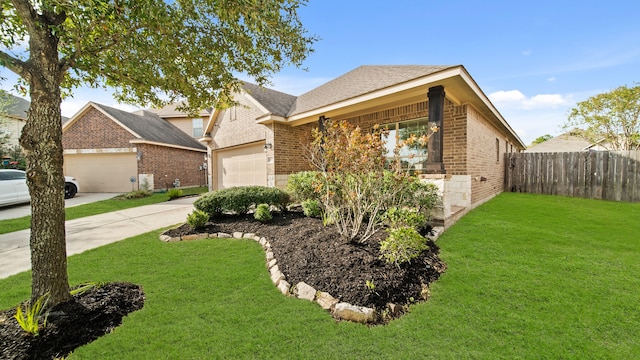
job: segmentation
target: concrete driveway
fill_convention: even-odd
[[[118,195],[121,193],[78,193],[75,197],[65,200],[65,207],[70,207],[84,204],[109,199]],[[26,216],[31,214],[31,208],[29,203],[0,207],[0,220],[12,219]]]
[[[193,210],[193,202],[199,197],[185,197],[177,200],[116,211],[108,213],[70,220],[65,223],[67,252],[68,256],[154,230],[180,223],[184,223],[188,214]],[[6,234],[0,234],[0,278],[1,279],[30,269],[30,250],[29,246],[30,230],[28,229]],[[131,254],[137,256],[144,256],[140,254]]]

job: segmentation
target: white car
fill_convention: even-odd
[[[30,201],[30,196],[26,182],[26,175],[24,171],[11,169],[0,169],[0,206],[11,205],[16,204],[25,203]],[[75,178],[69,176],[65,176],[65,199],[72,198],[79,190],[79,184]]]

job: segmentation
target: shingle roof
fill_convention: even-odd
[[[252,97],[267,109],[271,114],[286,117],[296,100],[295,96],[274,90],[266,88],[247,82],[243,82],[242,88]]]
[[[384,65],[380,66],[370,65],[365,65],[357,68],[341,76],[297,97],[295,104],[290,110],[288,115],[293,115],[332,104],[396,85],[421,77],[429,75],[452,67],[451,65]]]
[[[6,108],[2,109],[2,113],[24,119],[28,118],[27,117],[27,112],[30,106],[30,102],[27,100],[4,92],[0,92],[0,101],[3,102],[7,101]]]
[[[160,143],[205,150],[205,146],[169,122],[161,118],[156,114],[146,111],[141,112],[141,115],[131,113],[103,105],[93,103],[93,105],[100,109],[140,136],[141,139]]]
[[[530,153],[555,152],[578,152],[587,150],[590,147],[591,143],[583,138],[566,133],[565,133],[545,141],[539,144],[537,144],[525,150],[525,152]]]
[[[156,114],[161,117],[165,118],[172,117],[185,117],[189,115],[184,112],[177,110],[177,106],[178,107],[184,103],[179,102],[175,103],[169,104],[159,109],[152,109],[142,110]],[[204,109],[199,112],[198,116],[209,116],[211,109]]]

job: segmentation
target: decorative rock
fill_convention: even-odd
[[[277,286],[279,286],[279,283],[283,281],[285,281],[285,277],[283,273],[278,270],[278,271],[275,272],[271,274],[271,279],[273,283]],[[289,286],[290,288],[290,285]]]
[[[172,238],[173,237],[171,237],[167,235],[163,234],[159,236],[160,240],[166,242],[170,242]]]
[[[239,239],[243,237],[243,233],[241,232],[233,232],[233,238]]]
[[[216,238],[218,237],[218,233],[210,233],[209,236],[209,238]]]
[[[438,226],[432,228],[431,233],[433,235],[427,235],[427,238],[435,242],[444,231],[444,227],[440,226]]]
[[[272,275],[277,272],[279,272],[279,268],[278,265],[276,265],[272,267],[269,270],[270,274]]]
[[[256,235],[254,235],[253,238],[254,241],[258,242],[260,241],[260,237]]]
[[[329,294],[330,293],[324,292],[318,292],[317,296],[316,301],[323,309],[328,310],[330,310],[340,301]]]
[[[290,287],[291,287],[289,283],[287,281],[283,280],[277,284],[277,288],[281,291],[282,294],[287,295],[289,294]]]
[[[263,237],[261,239],[260,237],[259,243],[263,246],[266,244],[267,240]]]
[[[254,239],[252,238],[256,235],[252,233],[245,233],[243,236],[243,238],[245,238]]]
[[[267,241],[263,246],[263,247],[268,248],[270,249],[271,247],[270,243]]]
[[[180,238],[184,241],[194,240],[199,239],[199,234],[191,234],[189,235],[184,235]]]
[[[274,255],[272,251],[268,251],[266,254],[266,258],[267,262],[268,262],[274,259]]]
[[[348,303],[341,302],[335,305],[333,314],[340,319],[361,323],[367,323],[375,321],[375,311],[370,308],[355,306]]]
[[[397,316],[398,315],[402,312],[403,308],[402,306],[392,303],[388,303],[387,306],[391,315],[393,316]]]
[[[299,282],[296,286],[294,292],[295,295],[300,299],[309,300],[307,301],[312,301],[315,299],[316,291],[314,288],[307,284],[303,282]]]
[[[275,266],[276,266],[277,262],[277,260],[276,259],[272,259],[272,260],[268,262],[268,269],[270,269]]]
[[[231,234],[219,232],[218,235],[217,233],[218,238],[230,238],[232,237]]]

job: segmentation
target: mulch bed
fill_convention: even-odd
[[[341,238],[333,226],[323,226],[321,220],[305,217],[301,212],[287,212],[280,214],[276,213],[273,220],[268,223],[262,223],[254,219],[251,214],[238,216],[225,216],[196,231],[186,224],[164,233],[173,237],[204,232],[213,233],[217,232],[230,233],[236,232],[251,233],[267,238],[280,268],[292,285],[304,282],[318,290],[329,293],[343,302],[373,308],[379,311],[386,308],[389,303],[403,306],[428,299],[429,284],[437,280],[447,265],[438,257],[439,249],[435,242],[429,241],[429,250],[424,252],[410,263],[396,266],[379,259],[379,242],[386,236],[386,232],[380,231],[363,244],[348,242]],[[142,289],[137,285],[126,283],[110,283],[77,296],[71,301],[51,309],[46,326],[36,338],[25,333],[13,318],[16,308],[0,311],[0,359],[49,359],[65,356],[78,347],[88,343],[109,332],[120,324],[124,316],[143,307],[145,298]],[[379,320],[383,322],[390,320],[388,316]]]
[[[128,283],[110,283],[100,287],[94,288],[83,294],[74,296],[73,300],[59,305],[50,310],[45,327],[40,332],[38,336],[31,336],[23,331],[13,317],[16,313],[15,308],[0,312],[0,359],[52,359],[65,356],[78,347],[88,343],[111,331],[122,323],[122,318],[131,312],[142,308],[145,298],[143,291],[139,286]]]
[[[305,217],[301,212],[289,212],[280,214],[274,213],[274,219],[266,224],[253,219],[253,214],[226,216],[209,223],[203,228],[195,231],[187,224],[166,232],[167,236],[175,237],[201,232],[213,233],[217,232],[230,233],[237,232],[252,233],[265,238],[269,241],[279,267],[286,277],[288,282],[293,285],[303,281],[317,290],[327,292],[341,301],[360,306],[383,309],[390,303],[404,305],[427,299],[429,284],[437,279],[446,270],[446,265],[438,256],[439,248],[433,241],[428,242],[430,249],[414,260],[399,267],[379,259],[379,243],[388,234],[384,231],[380,231],[363,244],[347,242],[339,236],[334,226],[323,226],[321,219]],[[375,286],[372,290],[366,282],[371,282]]]

